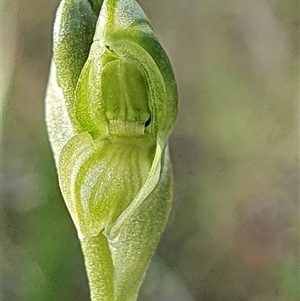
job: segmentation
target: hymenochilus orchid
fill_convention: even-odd
[[[177,89],[171,65],[164,51],[155,36],[147,18],[136,0],[63,0],[58,9],[54,27],[54,42],[53,57],[46,99],[46,115],[48,131],[57,167],[60,187],[66,204],[77,230],[84,256],[93,301],[125,301],[136,300],[141,283],[167,221],[171,209],[173,184],[168,145],[168,139],[177,114]]]

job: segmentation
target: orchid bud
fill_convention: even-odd
[[[53,59],[46,99],[46,115],[49,137],[52,147],[58,172],[59,184],[66,204],[76,228],[83,250],[91,291],[92,300],[103,301],[136,300],[139,288],[166,224],[171,210],[173,185],[168,146],[168,139],[177,115],[177,90],[173,72],[167,56],[155,36],[147,18],[141,8],[135,0],[107,0],[101,1],[73,0],[63,0],[58,10],[54,28],[54,40]]]

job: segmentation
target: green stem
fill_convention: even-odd
[[[114,301],[113,284],[113,265],[107,239],[101,232],[97,237],[94,237],[88,240],[81,242],[82,250],[84,255],[86,268],[90,287],[92,301]]]

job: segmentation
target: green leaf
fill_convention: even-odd
[[[161,234],[164,229],[168,219],[172,204],[173,190],[173,182],[168,148],[165,148],[162,157],[161,164],[162,166],[158,183],[151,192],[135,210],[134,213],[125,220],[120,232],[115,238],[108,240],[110,244],[113,259],[115,267],[114,279],[115,295],[115,300],[122,301],[133,301],[137,299],[138,291],[144,277],[146,270],[158,244]]]

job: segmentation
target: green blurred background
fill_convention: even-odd
[[[177,79],[180,98],[178,119],[170,141],[175,183],[175,195],[173,212],[141,290],[139,301],[299,301],[299,4],[298,0],[230,0],[226,1],[208,0],[139,0],[172,62]],[[51,56],[53,19],[59,1],[2,0],[2,86],[1,90],[2,116],[2,235],[1,240],[2,300],[9,301],[89,301],[89,294],[82,256],[74,228],[59,191],[53,159],[47,137],[44,119],[44,98]]]

